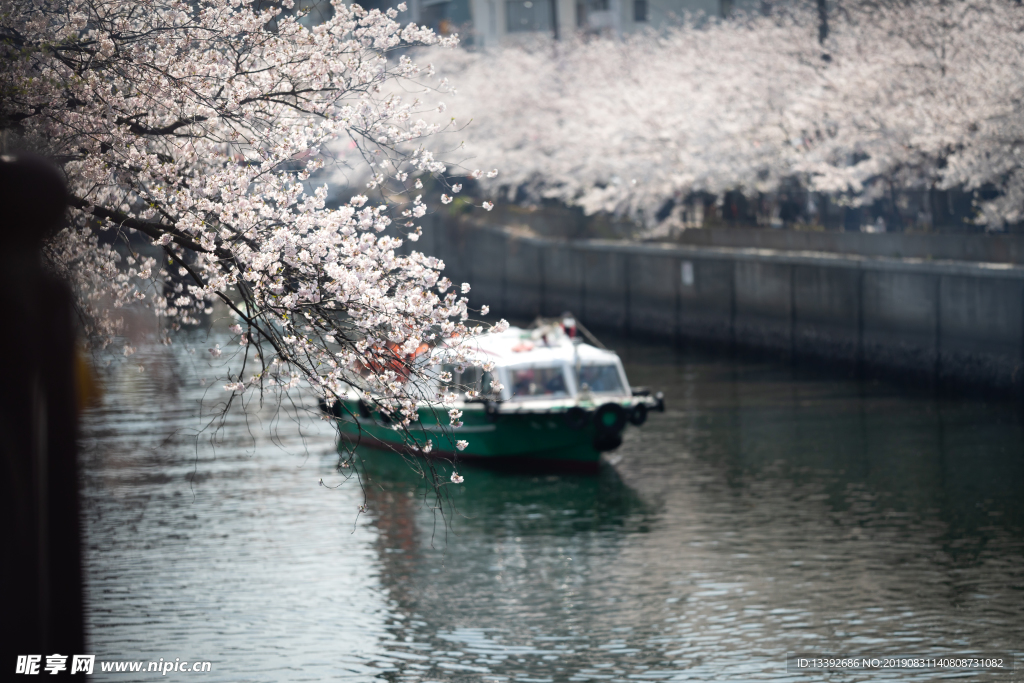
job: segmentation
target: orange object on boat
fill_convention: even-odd
[[[386,352],[380,348],[376,349],[379,356],[390,355],[389,359],[382,363],[368,362],[363,366],[375,373],[379,373],[385,370],[391,370],[401,379],[408,379],[410,372],[410,365],[413,360],[423,354],[429,352],[430,348],[428,344],[422,342],[413,353],[400,355],[400,345],[393,343],[389,343],[386,348]]]

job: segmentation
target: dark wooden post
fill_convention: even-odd
[[[829,34],[827,4],[827,0],[818,0],[816,2],[819,21],[819,32],[818,36],[819,44],[823,45]]]

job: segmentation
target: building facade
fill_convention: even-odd
[[[577,33],[619,35],[647,27],[658,27],[678,23],[687,15],[709,18],[725,17],[738,10],[761,11],[761,0],[413,0],[410,4],[412,20],[445,34],[459,33],[465,46],[490,47],[525,36],[540,34],[560,38]]]

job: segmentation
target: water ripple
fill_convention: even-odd
[[[447,526],[404,461],[383,454],[361,453],[364,490],[352,481],[335,490],[320,488],[318,479],[340,484],[332,432],[326,425],[264,410],[253,415],[229,414],[214,438],[197,416],[201,401],[221,398],[189,377],[185,362],[158,349],[143,350],[147,373],[125,373],[110,384],[104,406],[88,416],[83,438],[89,648],[102,660],[210,660],[214,670],[203,679],[226,681],[575,681],[808,681],[815,675],[786,672],[786,653],[834,655],[929,655],[983,652],[1024,654],[1024,431],[1014,406],[899,394],[888,387],[796,373],[776,365],[673,356],[666,349],[624,349],[631,380],[665,388],[670,410],[629,435],[599,476],[516,475],[461,466],[467,483],[450,491],[457,510]],[[828,677],[846,681],[923,681],[960,675],[953,672],[848,670]],[[970,680],[1022,680],[1020,673],[973,672]]]

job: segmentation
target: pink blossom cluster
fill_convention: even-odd
[[[446,168],[422,142],[437,130],[418,114],[428,106],[399,94],[401,82],[421,91],[434,74],[408,57],[408,46],[456,46],[457,37],[439,37],[429,29],[396,21],[405,6],[381,12],[334,0],[330,19],[309,28],[296,15],[235,0],[3,0],[0,12],[0,123],[6,153],[28,146],[61,162],[72,195],[71,225],[47,245],[48,260],[74,284],[89,336],[105,342],[122,330],[124,306],[144,306],[167,319],[169,330],[194,323],[220,299],[239,321],[233,330],[245,359],[242,372],[228,379],[228,391],[288,389],[305,380],[330,402],[347,391],[355,381],[377,401],[391,401],[405,423],[415,415],[416,398],[408,389],[408,374],[419,371],[407,360],[424,344],[448,343],[452,358],[467,360],[459,345],[483,328],[467,328],[467,299],[441,274],[444,263],[417,252],[401,254],[402,240],[382,233],[397,221],[410,236],[420,233],[414,221],[427,211],[422,197],[404,198],[412,178],[429,172],[443,177]],[[368,195],[358,194],[339,206],[328,206],[328,186],[313,186],[315,175],[331,159],[323,150],[340,140],[348,141],[372,176]]]
[[[817,14],[813,6],[776,4],[770,16],[751,16],[612,39],[567,40],[508,46],[488,52],[452,52],[437,61],[438,71],[459,82],[459,96],[449,101],[474,127],[465,145],[466,156],[491,160],[502,166],[501,178],[480,180],[491,194],[555,199],[595,212],[627,215],[653,228],[661,208],[696,191],[719,195],[735,189],[751,195],[776,190],[785,179],[798,178],[811,190],[839,194],[854,203],[869,202],[891,190],[958,187],[991,190],[977,206],[977,221],[995,229],[1024,219],[1024,78],[1024,5],[1003,0],[913,1],[894,3],[843,3],[830,13],[828,38],[819,45]],[[441,135],[436,145],[453,144]]]

